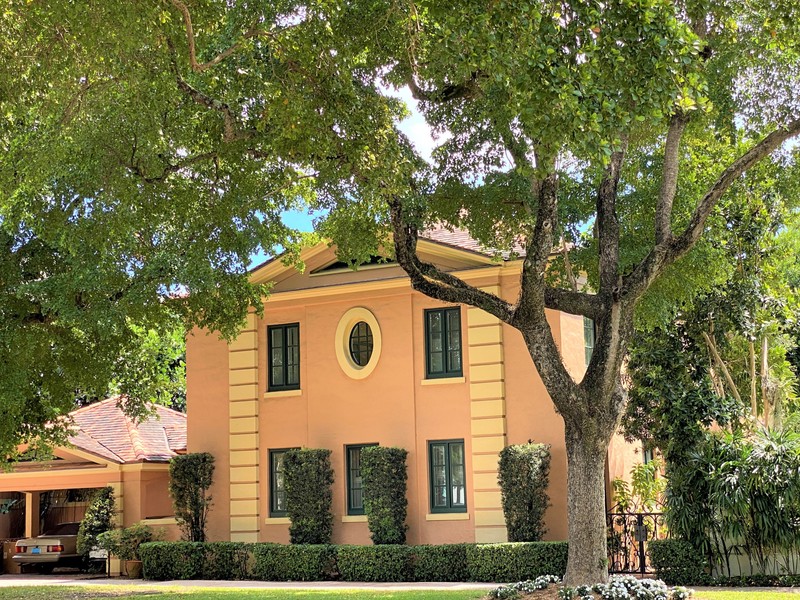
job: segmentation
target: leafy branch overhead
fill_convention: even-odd
[[[117,354],[131,337],[125,323],[163,330],[176,321],[233,335],[249,305],[259,306],[268,289],[249,286],[246,270],[252,253],[285,251],[295,261],[304,237],[281,222],[283,211],[300,208],[317,212],[317,234],[333,239],[345,261],[364,262],[391,243],[414,288],[440,300],[477,306],[518,330],[564,423],[569,466],[570,564],[566,577],[571,584],[603,579],[605,542],[602,509],[602,457],[627,400],[621,374],[636,320],[665,321],[682,301],[722,280],[727,264],[712,242],[724,229],[717,209],[732,193],[770,178],[784,192],[797,191],[796,146],[790,142],[800,132],[799,69],[800,8],[794,3],[668,1],[664,0],[445,2],[280,1],[257,5],[208,0],[81,4],[2,0],[0,87],[0,236],[0,274],[6,293],[0,300],[0,351],[26,374],[34,371],[11,353],[52,365],[31,388],[4,371],[1,401],[38,424],[64,406],[44,400],[63,389],[49,383],[62,371],[73,390],[110,378],[110,368],[90,375],[77,358],[84,339],[91,355]],[[418,233],[431,225],[463,228],[499,256],[520,257],[518,290],[503,299],[473,287],[416,255]],[[585,375],[568,373],[548,323],[547,308],[590,317],[598,330],[594,353]],[[429,160],[398,127],[412,104],[439,141]],[[27,409],[17,398],[37,398]]]

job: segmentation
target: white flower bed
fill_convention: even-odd
[[[558,594],[562,600],[595,600],[599,598],[603,600],[684,600],[691,597],[692,591],[682,587],[669,588],[662,580],[638,579],[629,575],[615,575],[610,577],[608,584],[583,585],[575,588],[565,587],[560,588]],[[546,589],[550,584],[560,583],[561,579],[553,575],[539,577],[532,581],[524,581],[498,587],[488,593],[489,598],[500,600],[510,600],[535,591]]]

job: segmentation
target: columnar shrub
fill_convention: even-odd
[[[100,534],[110,530],[114,527],[115,502],[113,489],[109,486],[98,490],[91,502],[80,525],[77,540],[77,553],[87,556],[92,549],[98,545],[97,539]]]
[[[364,491],[364,507],[373,544],[404,544],[406,540],[406,531],[408,527],[406,523],[407,507],[408,503],[406,494],[407,482],[406,450],[401,448],[374,446],[362,448],[361,469]]]
[[[530,443],[508,446],[500,452],[498,481],[502,491],[502,503],[509,541],[513,542],[536,541],[540,540],[546,531],[544,524],[544,514],[549,504],[547,492],[550,464],[550,445]]]
[[[302,449],[287,451],[284,460],[284,478],[288,516],[291,522],[289,530],[291,544],[329,544],[333,530],[332,500],[332,487],[334,475],[330,459],[331,451],[326,449]]]
[[[172,498],[176,520],[186,540],[196,542],[203,542],[206,538],[205,532],[208,513],[212,504],[212,498],[209,491],[213,481],[214,463],[214,457],[208,453],[191,453],[172,458],[170,462],[170,478],[169,491]]]

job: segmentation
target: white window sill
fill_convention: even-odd
[[[265,524],[270,525],[288,525],[292,523],[289,517],[269,517],[265,519]]]
[[[426,521],[454,521],[469,520],[470,516],[468,512],[461,513],[432,513],[426,514]]]
[[[264,399],[273,399],[280,398],[302,396],[302,389],[297,389],[293,390],[269,391],[264,393],[263,396]]]
[[[465,377],[463,376],[461,377],[435,378],[428,379],[424,379],[419,383],[423,386],[441,385],[454,384],[461,384],[465,383]]]

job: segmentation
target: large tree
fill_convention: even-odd
[[[70,387],[97,376],[75,366],[83,339],[89,354],[123,348],[130,324],[160,326],[168,310],[190,323],[232,333],[246,308],[268,290],[248,287],[245,269],[252,251],[288,248],[287,260],[295,259],[300,237],[281,223],[281,211],[304,204],[324,212],[318,230],[335,241],[343,259],[365,261],[393,236],[395,254],[416,289],[438,299],[478,306],[519,331],[565,425],[568,461],[569,583],[588,583],[606,578],[603,460],[626,403],[626,392],[621,376],[638,304],[648,293],[653,304],[669,308],[669,298],[713,281],[713,244],[690,253],[713,223],[714,207],[732,185],[745,185],[750,168],[767,162],[779,182],[793,157],[775,152],[800,131],[797,97],[800,9],[792,1],[707,3],[700,0],[520,1],[311,0],[250,1],[178,0],[125,3],[3,0],[0,27],[0,199],[2,203],[2,350],[46,362],[31,385],[3,371],[2,382],[4,406],[21,405],[65,371]],[[417,232],[435,222],[465,228],[487,247],[523,257],[519,297],[514,303],[479,290],[423,261],[416,255]],[[546,319],[546,308],[586,316],[597,323],[596,349],[584,378],[576,382],[565,369]],[[428,163],[397,127],[408,108],[390,90],[409,89],[429,126],[444,140]]]

